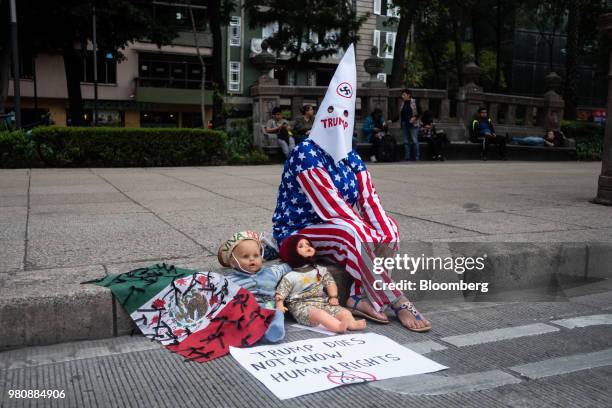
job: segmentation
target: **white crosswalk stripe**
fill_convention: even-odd
[[[557,325],[562,326],[569,329],[585,327],[596,325],[612,325],[612,314],[601,314],[599,315],[582,316],[571,318],[558,320],[554,320],[550,322]]]
[[[430,341],[416,342],[405,343],[402,345],[420,354],[427,354],[433,351],[439,351],[447,349],[447,347],[436,342],[429,340]]]
[[[588,353],[578,354],[550,359],[537,362],[514,366],[509,369],[531,379],[534,379],[564,374],[587,369],[612,365],[612,347],[601,351]]]
[[[504,385],[520,383],[521,379],[500,370],[492,370],[486,371],[445,377],[438,375],[426,374],[404,377],[394,378],[370,383],[369,385],[376,388],[401,394],[414,395],[437,395],[461,392],[470,392],[490,389],[499,387]]]
[[[559,331],[561,329],[542,323],[536,323],[534,324],[496,329],[485,331],[476,332],[460,335],[446,337],[442,337],[441,340],[459,347],[475,345],[492,342],[542,334]]]

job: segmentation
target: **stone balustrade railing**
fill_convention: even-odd
[[[490,93],[486,92],[472,80],[458,90],[454,100],[449,99],[448,91],[441,89],[412,89],[412,94],[417,100],[422,111],[430,110],[439,128],[444,129],[452,141],[465,141],[469,139],[469,128],[480,106],[487,108],[496,125],[498,133],[508,133],[512,135],[543,134],[545,129],[557,129],[562,119],[564,103],[562,98],[552,88],[540,98]],[[292,119],[299,118],[301,107],[306,104],[320,105],[327,89],[325,86],[290,86],[278,85],[275,80],[266,79],[251,87],[250,93],[253,100],[254,143],[258,146],[264,146],[270,143],[263,135],[263,127],[271,116],[272,109],[278,106],[290,110]],[[390,131],[399,133],[399,113],[401,109],[401,88],[387,88],[382,81],[370,81],[358,87],[355,126],[359,140],[362,140],[360,129],[365,118],[376,108],[380,108],[385,118],[394,121]],[[551,77],[552,82],[559,77]]]
[[[457,106],[457,117],[461,118],[468,128],[477,114],[478,108],[483,107],[487,108],[490,116],[498,127],[511,134],[530,134],[542,132],[546,129],[558,129],[563,116],[564,101],[552,88],[540,98],[482,92],[482,88],[472,83],[459,89],[456,100]]]
[[[291,111],[292,120],[301,116],[300,109],[305,104],[320,105],[327,89],[325,86],[283,86],[272,83],[257,84],[251,88],[251,95],[253,99],[253,106],[254,140],[256,145],[261,146],[266,145],[266,141],[263,135],[263,127],[269,119],[273,108],[279,106]],[[384,87],[384,83],[380,82],[383,86],[362,86],[357,90],[356,123],[355,128],[359,137],[361,133],[360,130],[364,120],[375,108],[381,108],[384,117],[395,122],[391,128],[399,128],[398,118],[401,107],[401,89],[391,89]],[[429,89],[414,89],[413,94],[420,106],[422,111],[431,110],[436,121],[445,122],[451,119],[449,102],[447,90]]]

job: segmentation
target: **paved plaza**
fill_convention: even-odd
[[[44,169],[0,171],[1,243],[0,272],[103,265],[112,272],[125,270],[132,263],[166,259],[178,263],[208,262],[207,258],[215,254],[221,241],[237,230],[246,229],[271,232],[271,219],[282,169],[280,165],[270,166],[102,169]],[[599,241],[612,239],[612,209],[589,203],[595,195],[600,163],[467,162],[462,163],[370,165],[374,183],[386,209],[398,220],[403,240],[568,241]]]
[[[612,282],[612,273],[587,280],[588,262],[606,262],[612,240],[612,208],[589,203],[596,193],[601,162],[488,162],[370,164],[374,184],[386,208],[398,222],[404,241],[515,243],[579,243],[603,245],[604,251],[586,245],[576,268],[585,268],[585,283],[568,288],[562,301],[524,301],[466,302],[457,297],[446,299],[422,299],[418,305],[435,326],[429,334],[415,334],[402,329],[397,322],[385,326],[369,323],[368,330],[387,336],[450,368],[438,373],[349,386],[284,401],[275,398],[229,356],[204,364],[190,364],[140,336],[128,336],[130,326],[118,319],[120,311],[111,309],[110,291],[79,282],[163,261],[187,268],[218,270],[216,251],[221,241],[242,228],[271,233],[271,219],[282,169],[281,165],[226,167],[64,169],[0,170],[0,300],[1,346],[12,350],[0,352],[1,407],[57,406],[92,407],[128,406],[281,407],[333,406],[338,407],[469,407],[612,406]],[[45,401],[7,399],[8,389],[64,389],[65,400]],[[291,328],[286,341],[322,336],[313,332]],[[54,317],[43,318],[36,307],[48,309]],[[98,307],[99,319],[85,311]]]

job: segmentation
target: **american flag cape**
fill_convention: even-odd
[[[275,312],[260,307],[251,293],[226,279],[223,275],[212,272],[200,272],[176,267],[164,264],[158,264],[145,268],[136,269],[125,273],[87,282],[110,288],[114,296],[123,306],[145,337],[159,342],[171,351],[181,355],[191,361],[204,362],[229,354],[229,346],[240,347],[249,346],[257,342],[264,334]]]

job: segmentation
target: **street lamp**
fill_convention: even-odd
[[[598,182],[598,190],[596,198],[592,201],[599,204],[612,205],[612,124],[610,120],[612,112],[612,53],[610,53],[610,60],[611,62],[608,75],[607,115],[606,125],[605,130],[601,173]],[[609,38],[612,38],[612,13],[608,13],[601,16],[599,22],[599,27],[602,32],[608,35]]]
[[[15,0],[10,0],[9,6],[10,10],[11,30],[13,70],[14,97],[15,123],[16,128],[21,128],[21,108],[20,85],[19,51],[18,49],[17,30],[17,16]]]
[[[97,110],[98,94],[98,78],[97,55],[97,38],[96,15],[96,9],[94,5],[93,8],[93,58],[94,92],[93,117],[93,123],[94,127],[97,126],[97,120],[98,114]]]

